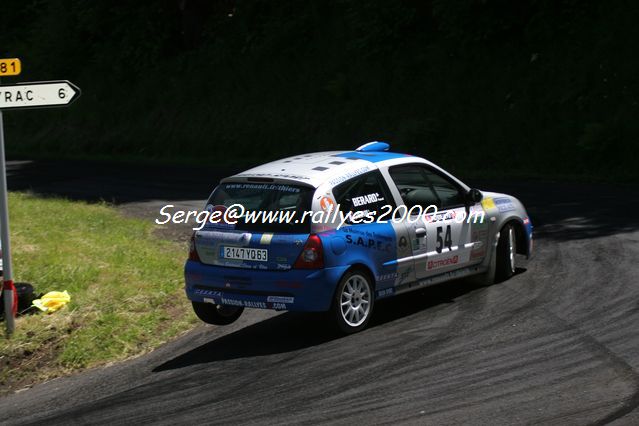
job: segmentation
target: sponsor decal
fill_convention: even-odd
[[[464,268],[454,270],[445,272],[435,277],[421,280],[417,283],[421,286],[428,285],[432,283],[436,280],[441,282],[442,277],[446,277],[450,279],[460,276],[468,275],[468,269]]]
[[[245,307],[267,309],[268,307],[266,303],[264,302],[252,301],[248,301],[233,299],[222,297],[219,304],[225,305]]]
[[[398,243],[399,247],[403,248],[407,247],[408,243],[407,238],[405,236],[401,236]]]
[[[427,261],[427,270],[433,270],[441,268],[444,268],[455,265],[461,265],[469,261],[470,255],[470,249],[460,249],[455,252],[455,254],[446,254],[446,257],[441,257],[441,255],[434,259]]]
[[[456,218],[457,214],[455,210],[450,210],[450,211],[442,213],[432,214],[427,214],[423,217],[427,223],[430,223],[442,221],[454,219]]]
[[[353,206],[358,207],[364,205],[375,203],[382,201],[384,201],[384,197],[381,197],[379,193],[373,193],[365,195],[354,197],[352,199]]]
[[[406,279],[412,271],[412,267],[411,267],[401,272],[396,272],[392,273],[382,274],[376,277],[376,281],[380,282],[381,281],[396,280],[398,277],[400,282]]]
[[[288,306],[286,304],[280,303],[271,303],[270,306],[271,309],[280,310],[284,310],[288,309]]]
[[[391,251],[391,244],[375,238],[365,238],[361,236],[355,238],[353,235],[347,234],[345,237],[347,243],[353,245],[381,251]]]
[[[477,212],[478,213],[484,210],[480,207],[481,206],[475,204],[470,206],[470,212],[473,213]]]
[[[267,190],[282,191],[280,192],[300,193],[300,188],[282,184],[266,184],[244,183],[228,183],[224,184],[224,188],[229,189],[246,189]]]
[[[488,230],[486,229],[477,229],[472,231],[471,236],[471,241],[473,242],[482,241],[486,240],[488,234]]]
[[[290,304],[294,303],[294,297],[274,296],[268,296],[267,298],[267,302],[278,303]]]
[[[367,230],[363,230],[357,227],[353,226],[343,227],[342,229],[344,233],[351,234],[355,234],[370,238],[374,238],[389,242],[393,239],[391,236],[378,233]]]
[[[390,288],[389,288],[378,290],[377,295],[378,293],[378,298],[388,297],[393,295],[395,291],[396,290],[392,287]]]
[[[480,230],[478,231],[473,231],[472,236],[472,243],[473,245],[470,254],[470,260],[474,260],[478,258],[482,258],[487,254],[486,246],[484,243],[488,234],[487,230]]]
[[[248,174],[239,174],[234,176],[239,177],[270,177],[285,178],[297,180],[307,180],[311,179],[307,176],[298,175],[281,173],[252,173]]]
[[[429,270],[436,269],[452,265],[458,264],[459,262],[459,257],[458,255],[454,255],[454,256],[446,258],[434,260],[429,260],[427,263],[427,269]]]
[[[473,260],[478,259],[476,258],[481,258],[485,257],[486,253],[486,247],[482,245],[476,249],[472,250],[470,254],[470,259]]]
[[[481,203],[483,208],[486,210],[493,209],[496,207],[494,202],[492,198],[488,197],[483,199],[482,199]]]
[[[246,307],[250,308],[269,309],[284,310],[288,309],[288,304],[294,303],[294,297],[268,296],[267,302],[242,300],[222,296],[221,292],[214,292],[203,290],[205,292],[216,294],[217,298],[205,297],[203,299],[205,303],[218,304],[232,306]]]
[[[266,245],[270,244],[273,237],[273,234],[271,233],[266,233],[262,235],[260,239],[260,244],[265,245]]]
[[[198,295],[212,297],[216,297],[218,298],[222,296],[222,294],[220,291],[216,291],[203,289],[195,289],[195,294]]]
[[[393,273],[383,274],[376,277],[376,281],[380,282],[381,281],[393,280],[398,277],[398,273],[394,272],[396,273]]]
[[[357,169],[340,176],[329,181],[330,185],[334,186],[347,180],[360,175],[370,170],[369,166],[367,165],[365,166]]]
[[[527,217],[526,216],[523,220],[524,225],[528,225],[530,222],[529,218]]]
[[[320,199],[320,206],[322,210],[326,212],[330,212],[334,210],[335,208],[335,204],[334,200],[326,196],[325,196]]]
[[[262,262],[258,264],[251,264],[247,263],[242,260],[230,259],[217,259],[215,265],[232,267],[237,268],[252,269],[267,270],[268,266],[264,264],[266,262]]]
[[[503,198],[496,198],[494,199],[494,203],[497,207],[500,212],[505,212],[515,210],[515,206],[513,204],[511,199],[501,197]]]

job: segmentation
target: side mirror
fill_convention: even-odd
[[[467,195],[467,199],[470,204],[474,204],[480,202],[483,198],[483,194],[477,189],[472,188],[468,191]]]

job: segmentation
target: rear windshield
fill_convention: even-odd
[[[208,206],[218,206],[222,205],[228,207],[235,204],[241,204],[246,211],[254,213],[252,217],[245,217],[238,219],[235,229],[259,232],[300,233],[310,233],[310,218],[304,216],[304,212],[311,209],[311,201],[314,190],[310,187],[272,183],[239,183],[227,182],[219,185],[208,200]]]

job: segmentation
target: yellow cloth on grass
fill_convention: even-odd
[[[39,309],[44,312],[54,312],[64,306],[69,302],[70,302],[71,298],[66,290],[62,292],[56,291],[48,292],[39,299],[34,300],[32,304]]]

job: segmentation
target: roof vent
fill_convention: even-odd
[[[373,141],[360,146],[356,149],[356,151],[363,152],[380,152],[387,151],[390,149],[390,145],[387,143],[377,141]]]

